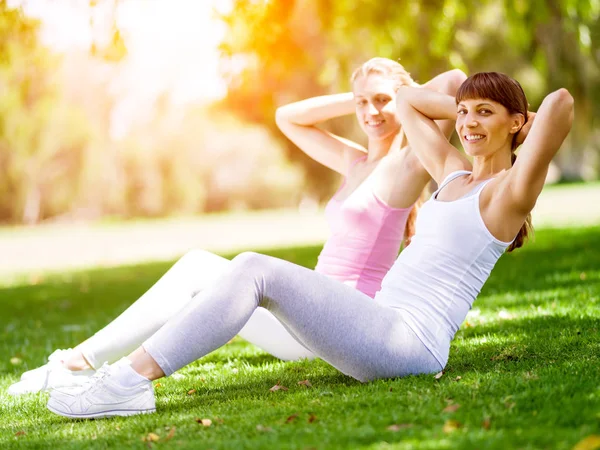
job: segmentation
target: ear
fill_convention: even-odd
[[[512,122],[510,132],[511,134],[515,134],[519,132],[525,123],[525,118],[523,114],[519,113],[516,113],[511,116],[512,120]]]

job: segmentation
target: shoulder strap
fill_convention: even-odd
[[[366,159],[368,155],[363,155],[353,161],[348,168],[346,175],[347,177],[353,167],[361,161]]]
[[[474,195],[478,196],[486,185],[491,181],[495,178],[494,177],[480,183],[475,189]]]
[[[463,170],[459,170],[457,171],[451,172],[442,182],[438,187],[437,191],[435,192],[439,191],[449,183],[460,176],[466,175],[471,173],[471,171]]]

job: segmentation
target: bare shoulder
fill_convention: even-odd
[[[517,234],[524,222],[529,211],[523,211],[518,208],[515,208],[511,192],[513,188],[511,181],[511,171],[514,169],[509,169],[500,173],[491,181],[488,184],[481,193],[480,200],[480,210],[481,216],[487,228],[494,237],[502,241],[507,242],[511,241]]]

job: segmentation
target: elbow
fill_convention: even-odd
[[[443,92],[449,95],[455,96],[458,90],[467,78],[467,76],[462,70],[458,69],[454,69],[448,72],[448,77],[447,82],[445,88]]]
[[[282,125],[285,123],[289,122],[286,111],[286,106],[281,106],[276,109],[275,114],[275,122],[277,126],[281,129]]]
[[[398,112],[399,112],[411,106],[412,105],[411,100],[412,97],[411,94],[412,89],[420,89],[418,88],[413,88],[405,86],[401,86],[396,93],[396,108]]]
[[[547,96],[545,100],[549,103],[551,103],[553,107],[559,107],[567,109],[573,109],[574,105],[574,100],[572,96],[568,90],[564,88],[560,88]]]
[[[560,88],[550,94],[545,98],[543,103],[547,103],[547,107],[551,109],[554,115],[560,114],[568,120],[569,124],[572,123],[574,115],[574,99],[568,90],[564,88]]]

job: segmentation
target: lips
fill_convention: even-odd
[[[485,137],[484,135],[480,134],[468,134],[463,136],[464,140],[471,143],[478,142],[484,139]]]

